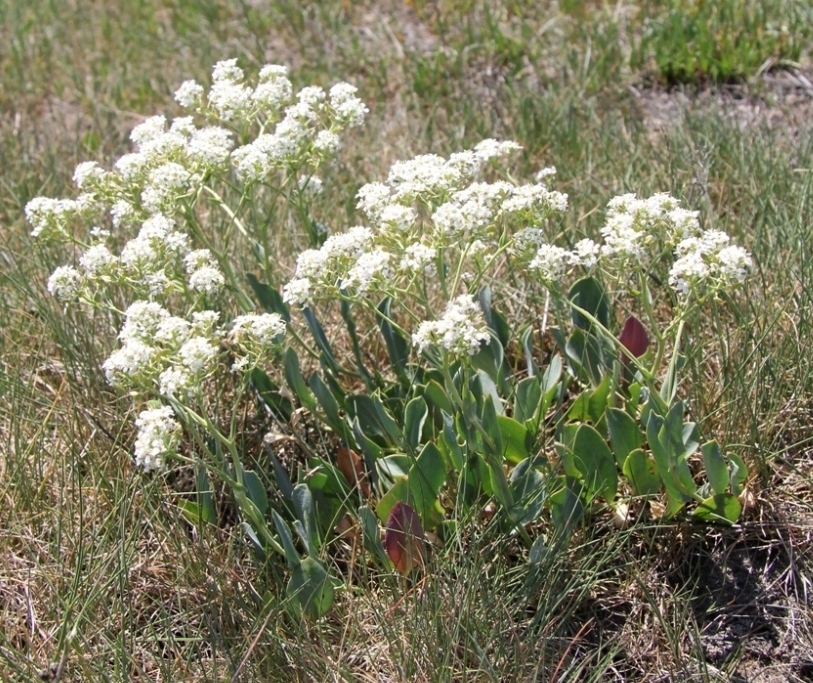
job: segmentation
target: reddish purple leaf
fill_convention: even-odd
[[[370,497],[371,491],[363,465],[362,458],[351,449],[343,446],[338,449],[337,462],[338,468],[351,487],[358,485],[363,497],[366,499]]]
[[[423,567],[425,559],[425,538],[421,523],[414,509],[407,504],[399,501],[393,507],[388,517],[385,532],[385,548],[397,571],[405,575],[409,573],[417,565]]]
[[[631,315],[626,320],[619,338],[620,343],[636,358],[643,356],[647,351],[649,344],[649,340],[646,330],[643,325],[637,317]],[[626,365],[629,361],[627,354],[622,354],[622,362]]]

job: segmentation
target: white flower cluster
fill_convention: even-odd
[[[477,176],[488,162],[521,148],[516,143],[485,140],[471,150],[453,154],[447,159],[433,153],[394,163],[385,181],[366,184],[357,192],[357,206],[370,220],[373,227],[355,227],[345,233],[331,236],[319,250],[309,250],[299,256],[294,277],[284,288],[284,300],[289,303],[308,304],[317,298],[335,296],[340,289],[353,297],[405,287],[418,275],[433,276],[439,271],[438,255],[474,259],[478,268],[486,267],[489,255],[497,252],[497,243],[508,222],[541,223],[552,213],[566,209],[567,195],[548,190],[543,184],[519,186],[507,181],[481,182]]]
[[[550,284],[555,283],[563,278],[571,267],[581,266],[589,270],[597,265],[600,254],[600,246],[592,240],[585,238],[576,243],[572,251],[561,247],[543,242],[538,234],[530,233],[525,233],[520,244],[520,248],[525,248],[529,244],[536,249],[535,253],[528,266],[543,282]]]
[[[723,288],[744,281],[753,266],[750,254],[744,248],[730,244],[730,235],[720,231],[708,231],[697,237],[689,237],[681,241],[675,249],[676,259],[670,270],[669,283],[681,294],[686,294],[695,287],[702,286],[706,289]]]
[[[473,355],[478,351],[482,343],[489,343],[490,337],[482,311],[471,295],[461,295],[447,304],[441,319],[422,322],[412,337],[413,344],[417,346],[421,352],[430,347],[441,348],[454,356]]]
[[[245,183],[260,181],[274,170],[283,168],[297,161],[311,157],[317,162],[336,152],[340,145],[340,133],[347,129],[361,125],[368,109],[356,95],[357,89],[350,84],[340,83],[333,86],[328,93],[318,86],[308,86],[298,92],[294,101],[293,90],[285,68],[277,65],[268,65],[261,70],[258,85],[254,90],[244,84],[244,74],[233,59],[216,64],[213,76],[213,84],[208,96],[208,104],[223,121],[235,119],[246,121],[261,119],[264,130],[276,122],[273,132],[263,132],[254,140],[232,152],[231,159],[238,177]],[[201,106],[203,89],[187,81],[176,94],[176,99],[191,106]]]
[[[202,311],[193,314],[191,321],[172,315],[156,302],[137,301],[128,308],[119,338],[122,344],[102,365],[108,380],[113,386],[155,388],[163,395],[180,399],[193,395],[200,387],[201,383],[215,368],[219,352],[217,340],[221,333],[216,329],[218,314],[213,311]]]
[[[307,304],[310,300],[312,286],[332,291],[343,288],[351,283],[345,283],[349,273],[366,253],[373,240],[373,230],[363,226],[357,226],[345,232],[329,237],[319,250],[306,250],[298,256],[294,279],[283,288],[283,299],[289,303]],[[368,265],[360,267],[367,272],[367,276],[357,270],[356,275],[359,282],[364,281],[368,287],[375,276],[374,264],[369,259],[365,259]],[[375,262],[381,264],[385,259],[380,253]]]
[[[698,212],[685,210],[679,206],[679,202],[668,193],[658,193],[646,199],[638,199],[635,194],[627,194],[616,197],[609,202],[606,225],[600,230],[605,242],[602,248],[602,255],[620,262],[643,259],[649,246],[655,244],[665,244],[673,247],[682,239],[700,233]]]
[[[284,320],[276,313],[264,313],[262,314],[247,314],[236,317],[228,334],[228,338],[237,357],[231,369],[236,372],[250,370],[266,359],[280,341],[285,332],[286,326]]]
[[[135,422],[138,432],[134,447],[135,463],[146,471],[163,469],[166,464],[166,457],[175,453],[179,444],[181,435],[181,427],[175,418],[172,408],[165,406],[143,410]]]

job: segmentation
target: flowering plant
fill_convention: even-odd
[[[362,123],[367,109],[349,84],[294,90],[282,66],[265,66],[252,88],[233,59],[215,65],[210,89],[188,80],[175,99],[209,124],[199,128],[194,117],[151,117],[131,132],[136,151],[121,157],[109,172],[89,161],[76,168],[77,199],[35,198],[25,207],[35,238],[67,242],[77,248],[75,264],[58,267],[47,283],[57,300],[111,313],[124,323],[103,369],[109,382],[141,405],[134,450],[136,464],[148,471],[186,462],[227,485],[240,511],[243,530],[260,554],[272,550],[287,559],[290,569],[289,596],[306,614],[321,615],[330,607],[336,582],[324,564],[326,544],[336,528],[358,527],[372,555],[404,572],[424,561],[423,528],[444,529],[460,512],[484,510],[490,497],[499,502],[498,522],[530,543],[529,524],[548,512],[557,528],[566,531],[597,499],[627,520],[630,503],[646,500],[655,514],[673,516],[691,504],[700,520],[734,522],[746,466],[713,442],[703,444],[677,396],[681,338],[685,324],[704,301],[747,277],[751,257],[721,232],[701,230],[698,216],[664,193],[643,200],[627,194],[610,202],[600,244],[586,238],[566,248],[552,242],[549,218],[567,209],[567,196],[547,186],[554,169],[543,169],[532,184],[516,183],[502,166],[520,146],[491,139],[446,158],[430,153],[393,164],[386,181],[366,184],[355,197],[367,224],[323,234],[312,216],[312,203],[323,183],[315,174],[339,150],[343,132]],[[267,468],[238,441],[237,409],[251,395],[291,433],[308,461],[297,473],[283,467],[271,441]],[[297,256],[293,275],[279,293],[273,246],[275,226],[301,224],[311,246]],[[315,448],[296,431],[304,411],[334,434],[334,448]],[[320,319],[334,329],[341,318],[347,331],[348,359],[336,353]],[[185,509],[198,520],[214,520],[204,495]],[[494,296],[513,301],[518,312],[506,317],[491,303]],[[709,481],[689,462],[699,448]],[[539,337],[554,340],[545,354],[534,347]],[[618,334],[618,308],[632,311]],[[251,272],[242,278],[238,266],[252,256]],[[210,487],[205,474],[198,477],[201,495]],[[386,525],[386,550],[379,537],[380,521]],[[300,540],[301,555],[290,533],[290,521]],[[541,318],[526,313],[539,304]]]

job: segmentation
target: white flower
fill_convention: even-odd
[[[80,190],[88,186],[95,186],[105,176],[105,172],[95,161],[89,161],[78,164],[73,175],[73,181]]]
[[[276,116],[281,109],[292,98],[292,86],[287,76],[287,67],[272,65],[267,65],[259,72],[259,83],[252,94],[252,100],[260,107],[272,116]]]
[[[506,156],[511,153],[522,149],[522,146],[515,142],[511,141],[499,141],[492,139],[485,139],[475,146],[474,151],[480,159],[485,160]]]
[[[391,265],[392,255],[381,249],[375,249],[361,255],[349,271],[346,278],[341,283],[342,288],[351,288],[359,295],[367,291],[374,281],[392,277],[392,270]]]
[[[501,211],[505,214],[534,211],[538,213],[546,213],[550,211],[564,212],[567,207],[567,195],[556,191],[551,191],[541,184],[525,185],[512,188],[510,195],[502,203]]]
[[[84,269],[88,277],[94,277],[107,271],[112,270],[115,266],[117,259],[109,250],[105,245],[98,244],[90,247],[79,259],[80,264]]]
[[[259,348],[264,349],[272,347],[285,331],[285,322],[278,314],[272,313],[246,314],[236,317],[233,321],[229,336],[232,341],[244,345],[249,348]]]
[[[167,293],[170,289],[170,279],[166,272],[162,269],[147,273],[142,276],[141,281],[147,288],[150,294],[154,296],[158,296]]]
[[[306,197],[311,198],[321,194],[323,187],[323,183],[321,179],[314,176],[303,176],[298,181],[298,190]]]
[[[190,108],[199,104],[204,94],[204,88],[194,80],[187,80],[181,84],[174,96],[175,100],[184,108]]]
[[[327,130],[323,130],[318,132],[314,139],[313,146],[315,151],[326,156],[335,154],[339,149],[341,145],[341,141],[339,135],[333,132]]]
[[[357,88],[347,83],[339,83],[330,88],[330,104],[339,122],[349,127],[356,127],[362,125],[366,114],[369,110],[359,98],[355,95]]]
[[[633,258],[640,259],[643,255],[643,246],[646,234],[636,229],[634,217],[627,213],[615,213],[608,216],[607,223],[600,231],[605,243],[602,247],[602,253],[608,256],[618,256],[622,258]]]
[[[218,353],[218,347],[212,344],[209,339],[201,337],[192,337],[181,346],[178,352],[178,356],[183,366],[193,373],[199,375],[207,373],[211,370]]]
[[[571,263],[574,265],[580,265],[588,269],[593,267],[597,264],[600,253],[600,247],[597,243],[590,239],[582,239],[574,245],[573,251],[571,254]]]
[[[294,304],[305,305],[309,303],[311,294],[310,292],[311,282],[307,277],[300,277],[289,281],[283,288],[283,302],[290,304]]]
[[[185,168],[176,162],[168,162],[154,169],[149,173],[148,180],[149,185],[142,191],[141,198],[143,207],[149,213],[156,213],[168,207],[172,209],[172,204],[180,197],[186,194],[192,179],[192,174]]]
[[[214,65],[212,75],[212,80],[216,82],[225,81],[241,81],[244,77],[244,73],[237,65],[237,58],[231,58],[233,59],[219,61]]]
[[[208,95],[208,102],[221,118],[226,121],[231,120],[237,116],[244,115],[250,111],[253,93],[252,89],[242,84],[244,75],[241,69],[236,66],[236,58],[219,62],[215,66],[213,72],[213,82]]]
[[[718,253],[717,258],[721,274],[726,279],[731,281],[742,282],[747,276],[748,272],[752,269],[753,265],[752,259],[749,253],[742,247],[733,245],[722,248]]]
[[[476,234],[492,224],[506,195],[513,190],[513,186],[505,181],[495,183],[474,183],[464,189],[453,193],[451,199],[437,208],[432,216],[433,224],[438,232],[449,237],[455,237],[465,232]]]
[[[543,182],[545,178],[551,177],[557,173],[557,169],[553,166],[542,168],[536,175],[535,179],[539,182]]]
[[[33,228],[31,236],[35,238],[40,237],[44,238],[66,232],[65,223],[81,209],[76,201],[68,199],[56,199],[44,197],[35,197],[26,204],[25,211],[26,218]]]
[[[668,212],[666,215],[667,220],[671,223],[674,241],[679,241],[693,235],[700,234],[699,211],[691,211],[678,207]]]
[[[165,406],[158,408],[152,408],[142,411],[135,422],[138,432],[134,447],[134,453],[137,466],[141,467],[146,471],[164,469],[166,456],[176,453],[182,432],[181,427],[175,418],[172,408]]]
[[[183,344],[189,338],[193,331],[192,326],[188,321],[181,317],[169,315],[161,318],[156,327],[153,337],[153,341],[172,347],[176,348]]]
[[[111,207],[110,212],[114,227],[118,228],[132,220],[136,214],[135,207],[130,203],[123,200],[116,201]]]
[[[217,294],[225,284],[225,280],[224,276],[219,269],[213,266],[203,266],[190,274],[189,279],[189,285],[191,289],[202,293],[208,296],[213,296]]]
[[[149,162],[149,158],[146,154],[139,152],[122,155],[115,163],[114,167],[125,181],[132,181],[137,178],[140,174],[144,172]]]
[[[472,180],[482,166],[483,160],[478,154],[470,150],[465,152],[452,153],[446,163],[449,168],[452,169],[455,175],[459,175],[463,180]]]
[[[108,382],[113,386],[125,385],[130,381],[136,380],[141,376],[145,376],[153,366],[159,350],[139,339],[132,338],[128,340],[118,349],[111,354],[105,361],[102,366]]]
[[[50,294],[60,301],[69,301],[74,299],[78,296],[82,280],[81,274],[76,269],[71,266],[61,266],[56,268],[48,280],[47,284],[47,288]]]
[[[464,179],[459,170],[447,164],[443,157],[433,154],[423,154],[410,160],[397,162],[391,167],[388,177],[388,183],[393,188],[395,202],[410,202],[419,198],[431,199],[438,195],[458,187]]]
[[[541,279],[546,282],[551,283],[559,280],[564,276],[571,261],[571,253],[565,249],[554,245],[546,244],[542,244],[539,248],[535,256],[529,265],[530,270],[536,271]]]
[[[318,250],[310,249],[302,252],[297,258],[297,264],[295,274],[296,278],[319,279],[323,276],[327,269],[330,255],[327,250],[320,249]]]
[[[400,263],[400,268],[405,271],[412,272],[416,272],[423,271],[424,274],[430,276],[436,273],[435,259],[437,254],[437,249],[433,248],[420,243],[410,244],[405,250],[403,258]]]
[[[231,138],[232,133],[224,128],[213,126],[197,130],[192,134],[187,147],[187,153],[190,159],[197,161],[207,167],[216,167],[221,166],[227,162],[233,146]]]
[[[398,204],[390,204],[384,208],[381,212],[379,220],[382,227],[395,230],[399,232],[406,232],[414,225],[417,218],[417,212],[411,207],[405,206]]]
[[[219,319],[219,313],[211,310],[204,310],[192,314],[192,329],[195,334],[208,337],[219,336],[219,333],[215,334],[214,329]]]
[[[481,309],[470,295],[461,295],[447,305],[445,312],[439,320],[422,322],[412,338],[414,344],[422,351],[431,346],[437,346],[457,356],[466,354],[475,355],[483,342],[489,343],[490,338]]]
[[[378,221],[384,209],[390,205],[391,191],[387,185],[377,182],[366,184],[360,188],[356,195],[357,202],[356,206],[368,216],[372,221]]]
[[[142,152],[145,145],[159,137],[166,132],[167,121],[164,115],[150,117],[132,129],[130,136],[131,141],[136,144],[137,148]]]
[[[150,342],[156,334],[162,321],[170,317],[170,313],[157,303],[146,301],[137,301],[129,306],[125,314],[125,322],[118,336],[121,341],[126,344],[132,340],[141,340],[145,342]]]
[[[178,398],[182,396],[188,397],[193,393],[195,385],[193,376],[188,369],[181,367],[169,367],[162,372],[159,377],[159,393],[167,397]]]
[[[721,231],[707,231],[697,236],[691,236],[684,239],[674,248],[677,258],[670,269],[669,282],[680,294],[686,294],[694,287],[703,285],[712,290],[741,282],[746,278],[752,266],[751,255],[741,247],[730,244],[730,235]]]
[[[209,249],[200,249],[189,252],[184,258],[184,263],[187,273],[190,274],[203,267],[216,265],[216,261],[213,255]]]
[[[182,136],[189,139],[197,130],[192,116],[187,116],[185,117],[181,117],[175,118],[170,126],[169,132],[175,134]]]

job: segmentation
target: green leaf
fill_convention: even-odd
[[[551,506],[551,514],[552,520],[559,534],[563,536],[568,536],[576,524],[584,517],[584,506],[581,500],[581,487],[577,481],[569,477],[561,477],[559,487],[553,492],[549,498]]]
[[[426,401],[421,396],[415,396],[406,406],[404,414],[404,440],[408,449],[412,452],[417,452],[422,441],[422,433],[429,411]]]
[[[285,422],[289,421],[293,413],[294,408],[290,400],[281,394],[279,386],[260,368],[254,368],[251,373],[250,378],[251,383],[254,388],[259,399],[271,412]]]
[[[260,515],[264,515],[268,509],[268,499],[265,487],[257,474],[250,470],[243,470],[243,481],[248,497],[252,501],[259,511]]]
[[[322,352],[324,358],[332,372],[339,375],[341,371],[333,353],[332,348],[325,334],[324,330],[312,311],[309,307],[303,307],[301,312],[307,323],[313,337],[318,346]]]
[[[646,428],[647,438],[658,472],[667,494],[667,506],[666,513],[667,517],[671,517],[678,513],[691,498],[682,488],[677,485],[676,478],[671,467],[669,451],[661,439],[661,435],[666,420],[653,410],[650,410]]]
[[[402,380],[407,379],[407,365],[409,357],[409,343],[393,325],[390,306],[391,302],[390,298],[385,298],[379,305],[377,309],[377,321],[386,345],[391,364],[396,373]]]
[[[267,284],[261,282],[251,273],[247,273],[246,277],[259,303],[266,312],[279,314],[287,323],[291,320],[289,307],[284,302],[282,297],[278,291]]]
[[[743,485],[748,475],[748,469],[743,460],[736,453],[728,453],[728,458],[730,465],[730,480],[731,492],[738,497],[743,491]]]
[[[543,374],[542,387],[543,394],[546,395],[557,388],[562,374],[563,366],[561,356],[555,353],[554,353],[547,368]]]
[[[284,362],[285,376],[289,389],[296,395],[303,406],[312,412],[316,406],[316,402],[305,381],[301,371],[297,354],[290,346],[285,353]]]
[[[216,514],[213,490],[205,468],[200,465],[195,465],[195,484],[200,521],[214,524],[216,521]]]
[[[528,458],[533,444],[534,436],[523,424],[512,418],[502,415],[498,415],[497,418],[503,449],[503,454],[506,460],[514,464],[518,464]]]
[[[701,449],[707,476],[710,484],[715,494],[721,494],[726,492],[730,482],[730,477],[728,468],[717,441],[710,441],[702,445]]]
[[[542,511],[547,492],[544,483],[544,476],[534,468],[535,459],[530,457],[517,465],[511,473],[510,482],[515,507],[509,512],[513,524],[527,524],[538,518]]]
[[[367,506],[363,506],[358,509],[358,513],[361,524],[363,539],[367,551],[372,554],[381,566],[387,567],[390,565],[390,561],[384,549],[381,539],[380,531],[376,514]]]
[[[241,527],[251,543],[258,558],[262,560],[266,560],[267,554],[255,531],[248,522],[242,522]]]
[[[353,417],[358,419],[360,427],[367,436],[372,438],[377,436],[384,441],[387,446],[396,446],[400,444],[402,438],[400,429],[377,395],[358,394],[347,397],[346,402],[347,408]]]
[[[315,521],[314,513],[313,500],[311,492],[306,484],[298,484],[294,490],[292,498],[295,513],[298,521],[302,524],[304,531],[302,535],[303,542],[310,556],[316,556],[315,550],[318,540],[315,536],[317,525]]]
[[[372,379],[364,364],[359,341],[354,320],[350,311],[350,305],[346,299],[342,299],[340,307],[341,314],[345,322],[350,337],[354,358],[360,375],[369,391],[373,388],[373,384]]]
[[[617,491],[618,479],[615,461],[611,452],[604,439],[595,428],[587,424],[582,424],[578,429],[573,446],[573,456],[575,465],[582,475],[586,486],[588,490],[601,496],[608,501],[612,501],[615,497]]]
[[[631,484],[634,495],[639,496],[655,495],[660,492],[661,482],[655,463],[647,453],[640,449],[635,449],[628,454],[623,465],[623,472]]]
[[[491,444],[486,444],[486,448],[502,462],[503,456],[503,447],[495,403],[493,396],[484,397],[483,403],[482,426],[491,439]]]
[[[590,330],[593,324],[584,314],[575,308],[577,307],[592,315],[604,328],[609,328],[610,312],[609,300],[603,287],[594,277],[588,276],[574,283],[568,293],[568,298],[573,306],[572,315],[573,324],[584,330]]]
[[[627,412],[621,409],[610,407],[606,413],[607,425],[613,450],[618,466],[623,469],[626,460],[630,453],[643,445],[645,439],[637,423]]]
[[[430,442],[425,445],[409,473],[408,478],[410,491],[412,495],[413,505],[423,521],[424,525],[429,527],[432,519],[432,511],[438,498],[438,494],[446,479],[447,472],[443,457],[435,444]]]
[[[309,385],[324,413],[326,423],[338,436],[347,442],[351,441],[351,432],[340,413],[340,407],[336,399],[327,386],[318,374],[315,373],[310,376]]]
[[[381,497],[376,508],[376,514],[381,522],[385,523],[392,509],[397,502],[404,502],[409,503],[411,499],[411,494],[407,478],[402,478],[394,484],[386,494]]]
[[[458,441],[457,431],[454,422],[454,418],[448,413],[445,410],[442,414],[444,423],[442,434],[442,442],[445,447],[454,468],[458,472],[462,471],[464,463],[464,457],[463,448]]]
[[[331,608],[334,596],[334,588],[331,579],[322,564],[312,557],[308,556],[301,560],[297,567],[292,569],[292,575],[287,587],[286,594],[291,599],[295,599],[304,614],[310,618],[319,618],[325,615]]]
[[[488,286],[484,286],[478,293],[478,299],[488,327],[496,338],[500,343],[502,349],[508,344],[510,337],[510,329],[506,321],[505,317],[493,308],[491,291]]]
[[[595,387],[600,384],[604,376],[607,367],[599,338],[594,335],[585,333],[582,329],[577,328],[572,331],[566,342],[565,351],[575,372],[583,380],[590,381]]]
[[[270,446],[266,443],[265,448],[266,452],[272,464],[275,479],[278,487],[284,499],[291,500],[293,493],[293,485],[288,474],[282,466]]]
[[[738,520],[741,513],[741,505],[736,495],[726,493],[715,495],[702,501],[692,515],[698,520],[710,523],[718,523],[728,525],[732,525]]]
[[[513,416],[516,421],[523,423],[536,418],[539,407],[542,400],[542,389],[539,381],[537,377],[527,377],[519,382],[516,387],[516,391],[513,406]]]
[[[524,352],[528,377],[534,377],[539,373],[533,356],[533,349],[534,327],[529,325],[520,333],[520,341]]]
[[[436,413],[438,418],[442,420],[442,411],[451,414],[454,410],[453,405],[445,389],[436,380],[430,380],[423,389],[422,393],[427,403]]]
[[[301,559],[293,544],[293,540],[287,525],[280,515],[276,511],[272,509],[271,513],[277,532],[280,537],[281,543],[290,569],[292,570],[300,564]]]

